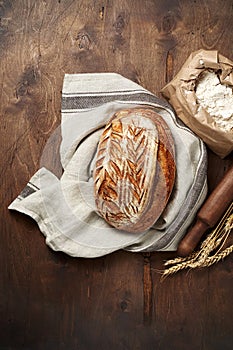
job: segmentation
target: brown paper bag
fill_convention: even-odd
[[[233,131],[225,131],[220,128],[219,127],[209,113],[203,108],[199,109],[195,92],[196,83],[198,78],[203,71],[207,69],[211,69],[218,72],[221,83],[233,87],[233,62],[223,56],[216,51],[210,51],[200,50],[191,54],[179,72],[170,83],[167,84],[161,91],[164,97],[168,99],[168,100],[175,110],[179,118],[192,130],[218,155],[223,158],[229,154],[233,149]]]

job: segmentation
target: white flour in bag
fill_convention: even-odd
[[[199,105],[199,109],[204,108],[208,112],[215,122],[218,127],[227,132],[233,130],[233,97],[232,88],[226,85],[222,85],[216,73],[212,71],[204,71],[201,75],[196,87],[196,91],[197,101]]]

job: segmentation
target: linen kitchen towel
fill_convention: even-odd
[[[207,192],[206,172],[207,164],[205,147],[202,141],[197,137],[177,119],[170,105],[139,85],[115,73],[93,73],[89,74],[67,74],[64,78],[62,97],[62,116],[61,125],[62,141],[60,147],[60,159],[64,171],[60,178],[56,177],[52,172],[43,167],[32,177],[25,188],[14,201],[10,204],[9,209],[16,210],[30,216],[37,221],[41,231],[45,236],[47,245],[56,251],[62,251],[72,256],[81,257],[98,257],[120,249],[136,252],[167,250],[176,250],[177,246],[204,200]],[[172,133],[175,145],[176,160],[176,178],[174,188],[167,207],[153,227],[144,233],[126,233],[109,226],[96,212],[92,176],[98,142],[103,129],[110,118],[117,111],[124,108],[133,108],[139,106],[152,106],[162,117],[168,125]]]

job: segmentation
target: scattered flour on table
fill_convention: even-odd
[[[204,71],[200,77],[197,84],[196,89],[197,102],[199,103],[200,107],[204,108],[213,118],[217,126],[223,130],[228,132],[232,130],[233,132],[233,97],[232,88],[226,85],[222,85],[218,77],[214,72],[210,71]]]

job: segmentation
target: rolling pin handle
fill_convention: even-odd
[[[179,245],[177,251],[177,255],[183,257],[185,257],[192,253],[200,241],[203,235],[209,227],[209,225],[203,221],[199,219],[198,218],[195,224],[190,230],[185,237],[185,240],[182,240]]]
[[[233,200],[233,165],[227,172],[219,183],[206,200],[197,214],[197,219],[196,223],[188,232],[183,238],[179,244],[177,250],[177,254],[181,256],[187,256],[194,251],[194,250],[207,230],[207,229],[215,226],[230,204]]]

